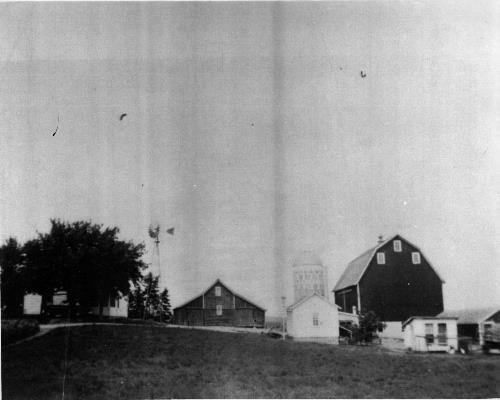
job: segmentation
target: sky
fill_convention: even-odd
[[[168,287],[174,307],[195,296],[219,278],[232,289],[267,309],[268,315],[279,315],[281,296],[292,302],[292,262],[303,251],[313,251],[328,269],[328,286],[332,289],[349,261],[376,244],[378,235],[386,237],[398,233],[419,247],[443,279],[445,309],[500,305],[500,25],[500,3],[492,1],[416,2],[373,1],[369,2],[147,3],[0,3],[0,240],[13,236],[23,242],[50,228],[49,219],[86,220],[120,228],[120,238],[148,245],[145,262],[152,262],[152,242],[147,233],[150,224],[161,224],[161,281]],[[175,236],[164,232],[175,226]]]

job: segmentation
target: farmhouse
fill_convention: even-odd
[[[403,323],[404,337],[404,342],[405,348],[414,351],[423,352],[446,351],[455,351],[458,349],[457,318],[451,317],[411,317]]]
[[[444,282],[420,249],[399,235],[396,235],[385,241],[380,239],[376,246],[366,251],[349,263],[334,289],[335,297],[335,303],[340,306],[343,312],[363,312],[374,311],[386,324],[386,328],[381,336],[402,338],[402,322],[415,315],[423,315],[434,316],[443,311],[443,301],[442,286]]]
[[[210,286],[210,287],[194,298],[174,309],[174,323],[181,325],[200,325],[213,326],[217,325],[245,327],[263,327],[265,318],[265,309],[256,305],[252,302],[240,295],[230,289],[218,279]]]
[[[442,318],[449,317],[453,317],[457,318],[458,334],[460,336],[469,337],[483,345],[484,341],[484,334],[488,332],[496,324],[500,324],[500,307],[488,307],[490,308],[468,309],[453,311],[445,311],[437,316]]]

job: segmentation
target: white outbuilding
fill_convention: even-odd
[[[287,308],[287,331],[289,336],[296,340],[313,341],[325,342],[334,344],[338,344],[339,334],[339,318],[338,311],[339,307],[329,301],[324,297],[315,293],[293,304]]]
[[[304,251],[298,256],[293,265],[294,302],[286,308],[286,320],[287,334],[295,340],[316,341],[338,344],[339,332],[339,307],[328,300],[327,272],[320,259],[317,255],[309,251]]]
[[[457,324],[457,318],[453,317],[411,317],[403,323],[404,344],[406,349],[419,352],[429,352],[440,351],[453,352],[458,349]]]

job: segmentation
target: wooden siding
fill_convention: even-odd
[[[442,281],[421,253],[421,264],[413,264],[411,252],[420,251],[399,237],[394,238],[402,241],[402,252],[394,252],[393,241],[387,243],[377,251],[385,253],[385,264],[377,265],[377,255],[374,256],[359,283],[360,293],[361,312],[374,311],[385,321],[404,321],[411,316],[418,315],[434,316],[443,311]]]
[[[265,319],[265,311],[246,300],[236,295],[222,283],[216,282],[203,294],[186,304],[178,308],[174,309],[174,320],[176,324],[187,325],[229,326],[248,327],[263,327]],[[221,296],[216,296],[216,288],[218,285],[221,289]],[[217,306],[222,306],[222,315],[217,315]]]

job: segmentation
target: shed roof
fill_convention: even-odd
[[[457,324],[478,324],[484,322],[496,313],[500,311],[500,306],[493,306],[491,307],[468,309],[444,311],[436,317],[457,317],[458,319]]]
[[[229,290],[236,296],[264,311],[266,311],[266,309],[256,304],[255,303],[255,302],[250,300],[229,288],[228,286],[219,279],[215,279],[217,280],[209,286],[199,294],[191,298],[180,305],[174,308],[174,310],[183,307],[199,297],[203,295],[207,292],[215,285],[219,283],[225,287]]]
[[[400,239],[408,243],[423,254],[419,248],[402,237],[398,234],[397,234],[390,237],[384,241],[367,250],[349,263],[341,276],[334,289],[336,291],[352,286],[357,285],[364,274],[373,257],[374,257],[378,249],[384,246],[384,245],[398,237]],[[439,275],[435,268],[431,265],[429,261],[427,261],[439,278],[444,284],[444,280]]]
[[[287,307],[287,311],[291,311],[296,308],[308,301],[313,297],[317,297],[325,302],[330,305],[338,309],[342,308],[337,305],[332,303],[327,299],[323,296],[320,295],[316,293],[314,293],[298,301]]]
[[[436,316],[412,316],[402,323],[402,328],[403,328],[407,325],[413,320],[421,319],[422,320],[455,320],[459,319],[457,317],[453,317],[443,316],[444,317]]]

